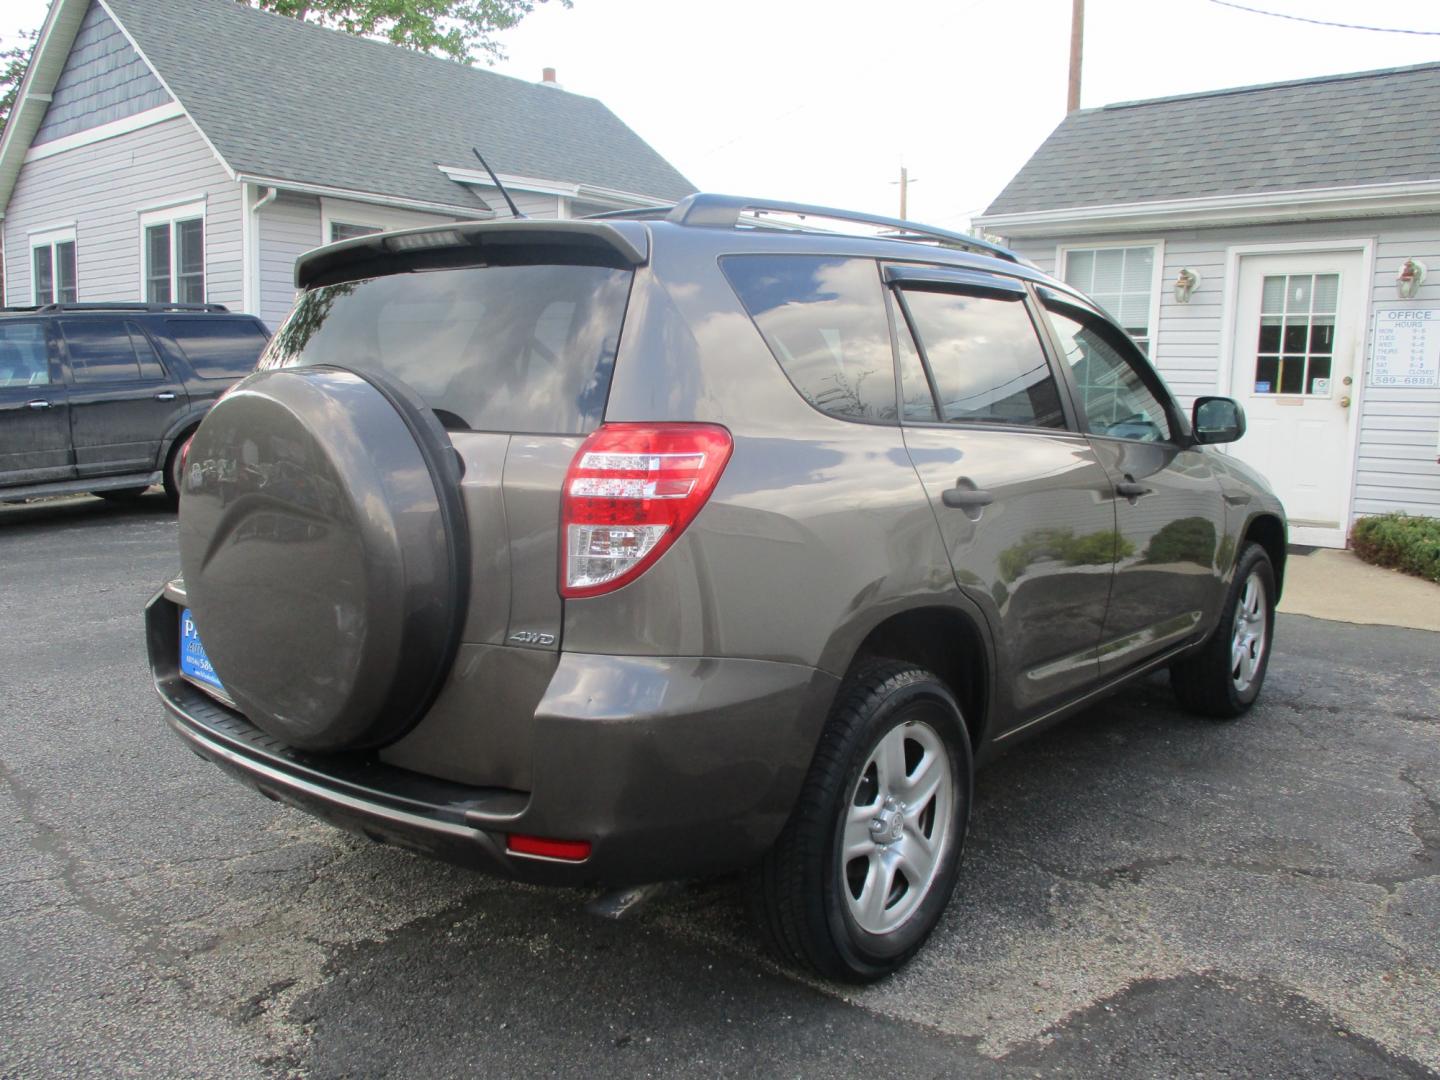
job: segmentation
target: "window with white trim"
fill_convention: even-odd
[[[200,202],[141,214],[141,228],[144,298],[147,302],[200,304],[205,302],[205,250],[204,203]]]
[[[1150,354],[1157,250],[1152,244],[1128,247],[1073,248],[1064,250],[1063,279],[1086,294],[1108,311],[1124,328],[1146,354]]]
[[[75,228],[70,228],[34,234],[30,237],[32,285],[32,301],[37,305],[56,303],[75,303],[78,298],[77,275],[77,252]]]
[[[362,236],[375,234],[384,231],[380,226],[350,223],[336,220],[331,220],[329,227],[329,242],[337,242]]]

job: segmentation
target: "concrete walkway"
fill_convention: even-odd
[[[1278,611],[1358,624],[1387,625],[1440,632],[1440,584],[1365,563],[1349,551],[1319,548],[1307,555],[1290,554]]]

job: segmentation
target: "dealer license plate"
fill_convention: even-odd
[[[225,690],[206,654],[197,630],[191,611],[187,608],[180,613],[180,672],[187,678],[205,688],[225,694]]]

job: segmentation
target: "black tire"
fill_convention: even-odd
[[[110,502],[121,503],[128,503],[133,502],[150,490],[148,486],[138,486],[92,492],[95,496]]]
[[[175,439],[172,445],[165,464],[163,479],[165,493],[172,506],[178,506],[181,487],[181,471],[184,448],[195,433],[191,429]]]
[[[1215,629],[1204,647],[1198,652],[1172,665],[1170,671],[1172,687],[1181,705],[1195,714],[1218,719],[1235,719],[1248,712],[1260,694],[1268,667],[1274,630],[1275,578],[1273,567],[1265,550],[1258,544],[1248,542],[1242,550]],[[1251,634],[1250,644],[1244,646],[1238,639],[1240,610],[1252,578],[1263,591],[1257,611],[1263,615],[1263,626]],[[1240,675],[1245,669],[1237,667],[1236,650],[1243,647],[1250,656],[1248,681],[1240,686]]]
[[[781,961],[805,968],[827,978],[859,984],[879,979],[902,967],[920,948],[944,912],[958,877],[971,803],[973,768],[970,742],[958,704],[946,686],[931,673],[904,663],[871,662],[850,675],[839,692],[796,806],[784,830],[749,880],[751,910],[763,938]],[[917,731],[916,725],[938,736],[949,772],[941,775],[935,797],[918,804],[917,825],[930,813],[930,839],[941,838],[929,878],[905,919],[883,933],[869,933],[853,915],[854,878],[846,876],[864,856],[847,864],[841,854],[842,820],[874,773],[871,759],[885,737],[900,730]],[[946,787],[949,806],[944,833],[941,829],[939,787]],[[894,845],[913,842],[908,830],[889,839]],[[894,907],[907,903],[908,882],[903,887]],[[904,742],[905,769],[908,774],[911,742]],[[887,908],[894,889],[881,898]],[[868,823],[872,834],[880,818]],[[917,762],[913,775],[924,772]]]

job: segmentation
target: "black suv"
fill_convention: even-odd
[[[171,500],[177,498],[181,450],[213,402],[239,378],[253,370],[269,335],[263,323],[253,316],[231,313],[221,305],[172,305],[129,303],[53,304],[33,309],[7,309],[0,316],[0,501],[14,501],[37,496],[87,492],[111,499],[131,498],[162,481]]]

